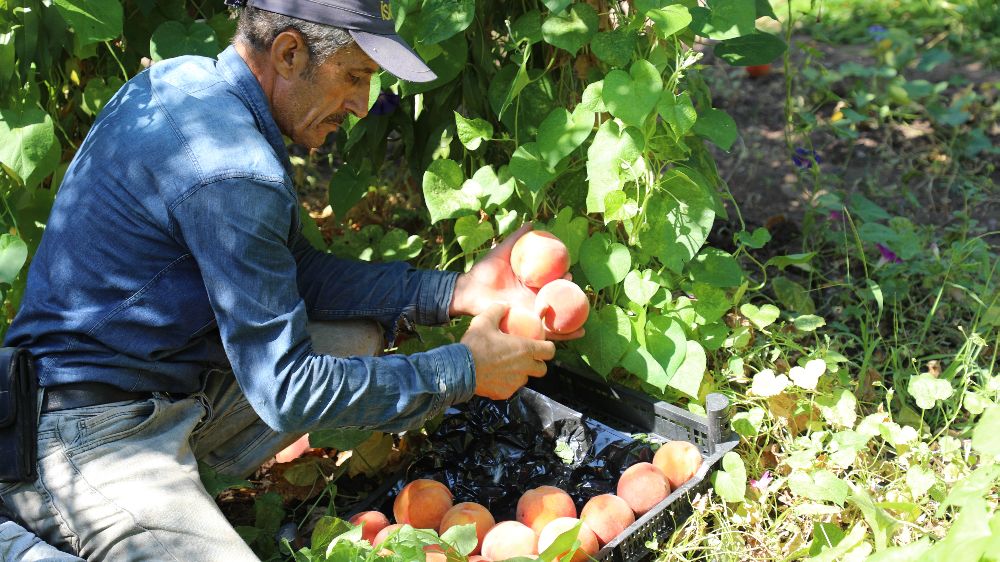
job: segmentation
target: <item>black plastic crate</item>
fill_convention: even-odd
[[[726,453],[734,449],[738,442],[736,435],[729,430],[729,400],[721,394],[713,393],[706,397],[707,416],[700,416],[631,389],[607,382],[588,372],[553,364],[545,377],[531,380],[530,388],[523,391],[536,391],[581,413],[586,417],[619,431],[633,434],[643,433],[666,440],[686,440],[698,446],[704,456],[703,464],[690,480],[678,488],[609,543],[595,556],[596,560],[611,562],[637,562],[651,559],[654,554],[645,546],[647,542],[668,537],[692,512],[691,503],[695,495],[706,492],[710,485],[709,474]]]

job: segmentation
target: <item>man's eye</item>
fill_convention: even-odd
[[[361,82],[361,78],[358,76],[352,74],[348,76],[350,79],[352,84],[358,84]]]

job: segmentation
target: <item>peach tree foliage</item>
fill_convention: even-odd
[[[713,105],[709,90],[698,72],[701,48],[734,65],[766,64],[785,50],[782,40],[756,29],[758,17],[775,17],[767,0],[635,0],[626,2],[550,0],[393,0],[396,27],[439,75],[429,84],[400,83],[384,73],[372,83],[373,114],[362,120],[351,119],[337,139],[336,170],[330,183],[330,203],[339,217],[362,199],[378,178],[407,170],[421,190],[426,208],[424,223],[401,228],[368,227],[326,246],[311,222],[306,227],[312,241],[330,251],[370,259],[412,259],[423,265],[457,268],[468,264],[527,219],[559,236],[569,246],[574,280],[587,290],[593,304],[586,337],[563,349],[564,359],[581,360],[600,375],[625,374],[649,392],[696,398],[712,385],[705,376],[709,354],[749,337],[746,328],[727,326],[722,317],[739,301],[748,284],[734,256],[705,244],[715,220],[726,216],[726,191],[706,143],[728,150],[738,137],[734,121]],[[98,112],[125,80],[142,70],[143,57],[154,61],[184,54],[214,55],[227,45],[235,25],[222,1],[25,0],[0,3],[0,212],[6,232],[0,237],[0,285],[6,306],[3,328],[17,309],[27,264],[38,242],[62,174]],[[740,232],[738,248],[760,246],[759,238]]]

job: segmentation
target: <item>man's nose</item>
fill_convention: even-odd
[[[359,85],[348,99],[346,105],[347,110],[359,118],[363,118],[368,114],[369,104],[370,78],[364,81],[363,85]]]

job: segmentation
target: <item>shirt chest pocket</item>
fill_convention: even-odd
[[[147,284],[124,301],[110,314],[89,332],[90,336],[97,338],[114,350],[130,356],[147,360],[158,360],[190,346],[196,337],[203,334],[215,325],[215,319],[198,266],[189,254],[177,259],[155,275]]]

